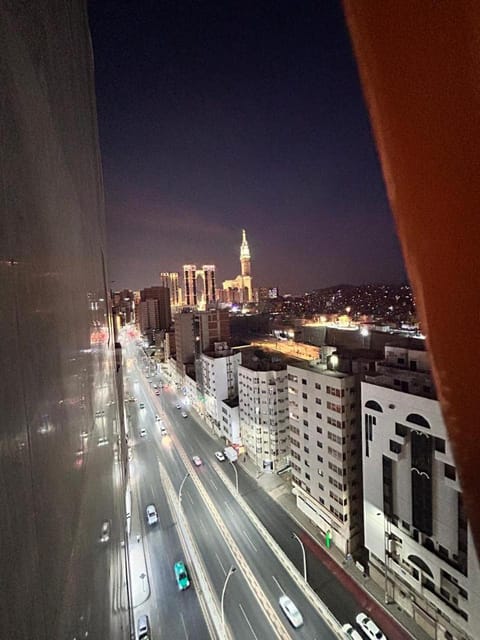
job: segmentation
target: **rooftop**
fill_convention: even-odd
[[[328,369],[326,365],[317,360],[313,360],[308,362],[304,360],[293,360],[289,362],[288,361],[288,365],[296,368],[308,371],[313,371],[326,375],[335,379],[342,379],[347,378],[352,376],[352,374],[344,373],[334,369]]]

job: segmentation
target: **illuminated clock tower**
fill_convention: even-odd
[[[242,231],[242,241],[240,251],[241,273],[242,276],[251,276],[251,267],[250,258],[251,260],[250,252],[248,244],[246,237],[246,232],[244,228]]]

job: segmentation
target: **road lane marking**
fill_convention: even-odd
[[[243,614],[252,633],[255,639],[258,640],[258,638],[244,610],[241,603],[239,603],[239,606]]]
[[[217,486],[213,480],[214,479],[209,478],[210,480],[210,481],[214,487],[216,491],[217,490],[218,492],[218,488]]]
[[[207,536],[208,536],[208,532],[202,520],[198,519],[196,521],[201,527]]]
[[[275,582],[277,585],[279,589],[282,593],[285,593],[284,589],[282,587],[279,582],[274,575],[272,578]]]
[[[180,616],[183,628],[185,634],[185,638],[188,640],[188,634],[184,618],[183,613],[180,613]]]
[[[225,501],[225,506],[232,514],[233,515],[234,515],[234,511],[233,510],[227,501]]]
[[[245,530],[243,530],[243,532],[245,535],[250,544],[256,553],[258,551],[257,547],[254,544],[249,536]]]
[[[248,586],[255,597],[261,609],[265,620],[271,625],[276,640],[288,640],[291,636],[287,630],[285,621],[280,616],[262,588],[250,566],[220,514],[217,506],[215,506],[206,489],[185,451],[174,434],[173,439],[177,452],[190,476],[190,477],[198,492],[200,498],[202,499],[219,531],[225,543],[229,548],[236,566],[242,572]]]
[[[224,573],[225,576],[226,574],[226,572],[224,567],[217,553],[215,552],[216,557],[221,567],[221,568]]]

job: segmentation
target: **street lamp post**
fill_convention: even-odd
[[[236,468],[236,467],[230,459],[229,461],[233,468],[235,472],[236,480],[236,490],[237,496],[239,492],[238,481],[238,472]]]
[[[306,554],[304,544],[295,532],[292,532],[292,538],[297,540],[301,546],[302,550],[303,557],[304,577],[305,582],[307,582],[307,573]]]
[[[224,640],[226,640],[225,616],[224,605],[224,598],[227,585],[229,579],[232,574],[236,571],[236,567],[231,566],[226,576],[222,591],[221,598],[221,605],[222,623],[222,627]]]
[[[178,493],[178,501],[180,506],[181,506],[182,498],[182,490],[185,482],[189,476],[190,474],[187,472],[180,485]]]

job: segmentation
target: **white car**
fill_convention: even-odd
[[[160,429],[161,434],[162,436],[166,436],[167,435],[167,431],[164,425],[162,425]]]
[[[356,621],[359,626],[364,633],[372,640],[387,640],[385,635],[383,633],[373,621],[372,619],[368,617],[365,613],[361,612],[356,617]]]
[[[223,453],[219,451],[216,451],[214,454],[218,461],[222,462],[225,461],[225,457]]]
[[[178,403],[175,405],[176,409],[180,410],[181,408],[181,407],[180,403]]]
[[[295,628],[299,628],[303,623],[303,618],[300,612],[296,606],[290,598],[286,595],[282,595],[279,599],[279,604],[282,610],[291,624]]]
[[[146,510],[148,525],[152,525],[158,522],[158,515],[156,510],[155,505],[152,504],[147,506]]]
[[[156,415],[155,417],[155,421],[159,422],[161,419],[159,415]]]
[[[183,411],[182,410],[181,415],[183,418],[187,418],[188,416],[187,412]]]
[[[110,521],[104,521],[102,525],[100,541],[103,543],[108,541],[110,537]]]
[[[200,457],[198,456],[193,456],[192,459],[193,462],[197,467],[202,465],[202,461]]]
[[[144,428],[143,427],[140,431],[140,435],[141,437],[145,437],[146,435],[146,429]]]
[[[351,624],[347,623],[342,626],[342,630],[344,633],[346,639],[349,640],[363,640],[359,632],[354,629]]]

